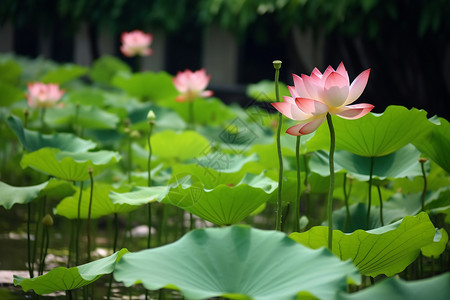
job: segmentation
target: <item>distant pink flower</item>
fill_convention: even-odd
[[[129,32],[123,32],[121,36],[122,45],[120,49],[124,56],[131,57],[138,55],[143,56],[147,56],[151,55],[153,51],[150,48],[153,38],[152,34],[145,33],[140,30],[136,30]]]
[[[62,97],[65,91],[60,89],[58,84],[46,84],[38,82],[36,83],[28,83],[28,93],[26,93],[27,100],[30,107],[45,108],[51,107],[55,106],[56,102]]]
[[[209,97],[213,95],[213,92],[210,90],[205,90],[210,80],[210,76],[206,74],[205,68],[194,72],[190,70],[186,70],[183,72],[178,72],[176,76],[173,78],[173,82],[178,91],[181,93],[176,99],[177,102],[190,102],[194,100],[199,97]]]
[[[345,119],[357,119],[364,116],[372,110],[374,106],[370,104],[365,103],[349,105],[359,98],[366,86],[369,77],[370,69],[364,71],[350,84],[348,74],[342,62],[335,71],[330,65],[323,74],[316,67],[309,76],[302,74],[301,77],[293,74],[294,86],[288,86],[290,93],[292,97],[283,97],[286,102],[271,103],[275,108],[284,115],[289,118],[301,122],[289,128],[286,132],[291,135],[297,136],[304,135],[314,132],[326,119],[327,112],[333,115],[337,115]]]

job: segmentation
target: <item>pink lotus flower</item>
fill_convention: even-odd
[[[53,107],[56,103],[64,95],[65,91],[60,89],[58,84],[46,84],[38,82],[36,83],[28,83],[28,93],[26,93],[27,100],[30,107],[44,108]]]
[[[140,30],[136,30],[129,32],[123,32],[121,36],[122,45],[120,50],[124,55],[128,57],[132,57],[138,55],[143,56],[147,56],[151,55],[153,51],[150,48],[153,38],[152,34],[147,34]]]
[[[173,82],[178,91],[181,93],[176,99],[177,102],[190,102],[194,100],[199,97],[209,97],[213,95],[213,92],[210,90],[205,90],[210,80],[210,76],[206,74],[205,68],[194,72],[190,70],[186,70],[183,72],[178,72],[176,76],[173,78]]]
[[[284,115],[289,118],[301,122],[289,128],[286,132],[291,135],[297,136],[304,135],[314,132],[326,119],[327,113],[339,116],[346,119],[357,119],[367,114],[373,109],[373,105],[365,103],[349,105],[359,98],[366,86],[369,77],[370,69],[363,71],[350,85],[348,74],[342,62],[335,71],[330,65],[323,74],[316,68],[312,71],[311,76],[302,74],[301,77],[293,74],[294,86],[288,86],[290,93],[292,97],[283,96],[285,102],[271,103],[275,108]]]

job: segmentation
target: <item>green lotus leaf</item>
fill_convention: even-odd
[[[221,296],[232,299],[256,299],[263,300],[276,299],[280,300],[295,299],[300,292],[322,299],[331,299],[337,291],[345,291],[347,279],[359,280],[359,276],[351,262],[341,262],[324,249],[316,250],[308,249],[294,242],[281,232],[254,229],[248,226],[233,226],[225,228],[198,229],[190,232],[174,243],[161,247],[124,255],[114,270],[114,278],[128,286],[141,282],[147,290],[156,290],[162,288],[179,289],[187,299],[204,299]]]
[[[207,154],[207,155],[189,160],[184,164],[176,164],[172,166],[172,173],[175,180],[179,179],[189,174],[201,181],[206,188],[213,188],[220,183],[225,184],[231,184],[236,185],[246,173],[260,173],[263,171],[263,167],[250,163],[258,161],[258,156],[254,154],[247,156],[231,154],[227,154],[222,152],[217,151]]]
[[[147,132],[149,128],[147,117],[148,111],[153,110],[156,116],[155,125],[155,130],[166,130],[164,129],[180,130],[185,128],[186,124],[182,118],[178,114],[172,110],[164,107],[157,106],[152,103],[147,102],[143,103],[135,101],[128,101],[125,105],[128,112],[128,117],[132,125],[132,129],[138,130],[142,130]]]
[[[277,183],[261,174],[260,175],[246,174],[237,185],[218,184],[214,189],[207,189],[199,182],[192,182],[191,176],[187,176],[172,185],[168,194],[161,202],[177,206],[217,225],[229,225],[238,223],[248,216],[261,205],[270,199],[271,195],[277,188]]]
[[[436,234],[432,243],[426,246],[422,247],[421,251],[424,256],[428,257],[432,257],[436,258],[444,252],[446,248],[449,238],[448,234],[445,229],[441,228],[442,229],[436,230]]]
[[[16,85],[19,83],[21,74],[22,74],[22,68],[19,63],[11,59],[7,59],[0,62],[0,82],[2,82],[7,83],[12,85]],[[1,104],[5,103],[2,101],[0,101]],[[23,93],[22,91],[22,95],[23,97]]]
[[[335,299],[338,300],[372,300],[387,299],[398,300],[421,299],[447,300],[450,293],[450,272],[448,272],[443,274],[426,279],[411,281],[406,281],[400,278],[389,278],[380,282],[361,291],[350,294],[339,291]]]
[[[414,144],[420,151],[424,153],[444,169],[450,173],[450,159],[448,154],[450,151],[450,123],[446,120],[440,117],[440,125],[432,125],[432,130],[421,138],[415,141]]]
[[[217,98],[211,98],[207,99],[199,98],[194,101],[193,110],[195,118],[195,124],[212,125],[216,124],[218,125],[222,125],[226,122],[236,117],[234,114],[222,101]],[[162,102],[161,105],[170,108],[176,112],[185,122],[189,122],[189,111],[188,107],[189,103],[181,103],[174,101],[170,101]]]
[[[102,107],[105,102],[105,93],[101,89],[97,88],[87,87],[83,87],[85,88],[80,88],[70,92],[71,93],[67,93],[66,101],[67,101],[76,105],[95,106]]]
[[[42,77],[40,81],[47,83],[53,83],[64,84],[72,80],[80,77],[84,75],[88,72],[88,68],[73,64],[68,64],[61,66],[48,72]]]
[[[2,206],[6,209],[11,209],[14,204],[26,204],[44,195],[48,197],[64,197],[73,194],[75,191],[70,183],[60,180],[52,179],[38,185],[30,186],[12,186],[0,181],[0,193],[2,196],[0,202],[0,206]]]
[[[259,102],[277,102],[275,91],[275,82],[268,80],[263,80],[257,83],[248,85],[246,91],[247,96]],[[290,96],[290,94],[286,84],[280,83],[279,84],[280,102],[282,96]]]
[[[374,277],[381,274],[388,276],[392,276],[402,271],[418,257],[421,248],[432,243],[435,235],[435,229],[428,216],[424,211],[416,216],[408,216],[398,222],[382,227],[368,231],[358,230],[350,234],[346,234],[338,230],[333,230],[333,245],[332,250],[334,254],[343,260],[351,259],[360,272],[364,275]],[[317,226],[303,233],[293,233],[289,236],[296,241],[310,248],[316,249],[327,245],[328,233],[328,227],[322,226]]]
[[[65,125],[74,123],[77,125],[87,129],[115,129],[117,125],[120,120],[115,114],[109,113],[103,110],[96,106],[79,106],[78,118],[76,115],[77,108],[73,105],[67,105],[63,108],[58,108],[48,109],[46,115],[46,121],[51,124],[58,125]]]
[[[93,66],[90,73],[90,77],[93,81],[104,84],[110,84],[113,77],[119,72],[131,72],[131,68],[125,63],[118,58],[113,56],[105,55],[101,57],[94,61]]]
[[[98,182],[94,184],[93,196],[92,197],[91,218],[94,219],[107,215],[118,213],[126,213],[139,208],[134,205],[114,203],[109,199],[109,192],[115,189],[109,184]],[[55,214],[61,215],[69,219],[78,219],[78,205],[80,193],[80,189],[77,187],[76,193],[72,196],[64,198],[57,206],[55,210]],[[91,188],[89,187],[83,190],[80,205],[80,219],[87,219],[89,210],[90,194]]]
[[[151,139],[152,142],[153,154],[154,155],[161,159],[172,161],[183,161],[204,155],[210,152],[210,146],[209,142],[206,138],[194,131],[186,131],[179,133],[169,130],[164,130],[166,131],[159,132],[153,135]]]
[[[14,276],[14,285],[16,286],[20,285],[24,291],[33,290],[36,294],[40,295],[52,293],[57,291],[72,290],[88,285],[97,280],[103,275],[113,272],[117,263],[128,250],[126,249],[122,249],[112,255],[86,264],[70,268],[60,267],[55,268],[43,275],[33,278],[25,278],[15,275]]]
[[[112,85],[122,89],[130,95],[141,98],[154,101],[173,101],[178,94],[178,93],[173,84],[171,75],[162,71],[160,72],[142,72],[133,74],[126,72],[121,72],[114,76],[112,80]]]
[[[11,209],[14,204],[26,204],[32,201],[38,197],[41,190],[45,188],[48,184],[48,181],[38,185],[23,187],[19,187],[11,186],[3,182],[0,182],[0,193],[2,196],[0,201],[0,205],[7,209]]]
[[[407,145],[397,151],[385,156],[374,157],[374,161],[373,176],[381,179],[392,178],[413,177],[422,175],[421,167],[419,161],[420,153],[413,145]],[[368,181],[370,172],[371,158],[357,155],[346,151],[336,151],[335,156],[335,173],[341,170],[345,170],[357,179],[361,181]],[[310,161],[310,169],[323,176],[329,176],[329,170],[328,153],[322,150],[316,152]]]
[[[154,186],[150,187],[137,187],[133,188],[130,192],[120,193],[112,191],[108,194],[113,204],[125,204],[129,205],[138,206],[151,202],[160,201],[166,196],[169,190],[169,186]]]
[[[427,172],[427,190],[432,191],[437,190],[444,187],[450,186],[450,177],[448,176],[446,171],[439,166],[433,161],[430,161],[425,164],[426,168],[428,163],[430,165],[429,172]],[[402,193],[418,193],[423,191],[424,181],[423,176],[419,176],[414,178],[397,178],[393,183],[392,189],[397,190],[401,189]]]
[[[103,150],[94,152],[86,152],[74,153],[62,151],[52,148],[42,148],[42,149],[26,154],[22,158],[20,163],[22,168],[30,167],[39,171],[53,176],[62,179],[70,181],[84,181],[89,179],[89,169],[92,169],[94,177],[110,166],[114,164],[121,159],[120,154],[116,152]]]
[[[92,141],[84,140],[72,134],[66,133],[57,133],[49,135],[42,134],[36,131],[32,131],[24,128],[22,122],[18,117],[12,115],[7,119],[7,123],[17,136],[21,144],[26,150],[31,152],[47,147],[60,149],[61,151],[82,152],[95,148],[96,144]]]
[[[398,150],[429,132],[433,125],[426,117],[427,113],[422,110],[418,110],[414,108],[410,110],[402,106],[390,106],[381,114],[370,113],[363,117],[355,120],[348,120],[333,116],[333,122],[336,135],[336,150],[345,150],[361,156],[374,157],[385,156]],[[306,143],[308,151],[311,152],[321,149],[328,150],[330,141],[328,126],[321,126],[313,137]]]
[[[9,83],[0,81],[0,106],[9,106],[15,102],[24,99],[25,97],[24,91]]]

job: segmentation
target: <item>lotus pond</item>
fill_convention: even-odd
[[[450,126],[448,121],[418,108],[390,106],[382,113],[374,113],[364,104],[354,104],[355,113],[341,109],[321,111],[322,105],[300,94],[306,91],[312,95],[308,80],[323,77],[316,70],[309,76],[295,78],[293,88],[278,82],[278,67],[274,78],[247,87],[248,103],[226,105],[208,92],[180,96],[180,86],[186,82],[165,72],[134,72],[117,58],[106,56],[99,59],[90,67],[67,64],[61,65],[41,59],[32,60],[3,54],[0,58],[0,162],[1,166],[0,199],[0,298],[5,299],[305,299],[447,299],[450,294],[450,252],[447,244],[450,219]],[[29,104],[34,88],[29,82],[52,83],[63,89],[56,105],[40,108]],[[346,72],[343,65],[332,71],[333,80],[325,84],[329,91],[341,93],[345,88],[338,77]],[[349,85],[347,76],[346,93],[364,99],[364,84]]]

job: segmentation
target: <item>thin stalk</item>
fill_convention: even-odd
[[[368,209],[366,219],[366,229],[369,229],[370,219],[370,213],[372,201],[372,196],[371,198],[372,192],[371,194],[372,189],[373,179],[374,158],[372,155],[370,163],[369,180],[368,202]]]
[[[30,235],[31,213],[31,203],[30,201],[27,205],[27,211],[28,215],[27,220],[27,247],[28,263],[28,267],[30,278],[33,278],[34,276],[34,269],[32,260],[31,255],[31,239]]]
[[[382,196],[381,189],[380,185],[377,185],[378,194],[379,198],[380,206],[380,218],[381,226],[384,226],[383,211],[383,201]]]
[[[46,200],[45,199],[44,197],[39,203],[37,211],[37,216],[38,216],[35,222],[36,223],[35,234],[35,240],[33,245],[32,260],[30,261],[35,262],[36,262],[37,248],[37,244],[38,238],[40,231],[40,227],[41,223],[40,220],[41,220],[43,215],[42,213],[42,209],[40,209],[40,206],[44,205],[44,206],[46,205],[42,203]],[[33,266],[33,274],[34,272],[34,264]]]
[[[71,300],[73,299],[71,290],[66,290],[66,299]]]
[[[347,191],[347,178],[348,176],[345,172],[344,176],[343,187],[344,194],[344,198],[346,210],[346,217],[344,225],[344,230],[346,233],[347,227],[347,225],[350,225],[351,231],[353,227],[352,224],[352,223],[348,200],[349,200],[350,195],[352,186],[352,182],[350,179],[348,194]]]
[[[150,120],[149,123],[149,130],[148,137],[147,141],[149,150],[147,167],[148,175],[148,187],[152,186],[151,171],[151,164],[152,152],[151,137],[153,129],[154,123],[154,121]],[[147,203],[148,213],[148,220],[147,218],[148,227],[147,248],[150,248],[151,244],[151,235],[152,215],[152,210],[151,203]],[[148,296],[146,292],[146,300]]]
[[[76,222],[75,220],[71,220],[70,223],[70,228],[71,226],[70,233],[68,250],[67,267],[68,268],[70,267],[70,263],[72,259],[74,243],[74,239],[75,223]]]
[[[334,167],[334,162],[335,140],[335,134],[334,127],[332,121],[331,115],[327,112],[327,121],[330,133],[330,143],[329,160],[330,180],[329,185],[329,189],[327,203],[328,227],[328,250],[332,251],[333,222],[332,218],[333,204],[333,196],[335,180]]]
[[[49,242],[49,234],[47,226],[43,226],[43,240],[45,240],[45,245],[43,249],[43,252],[41,256],[41,260],[39,270],[39,275],[42,275],[44,271],[45,267],[45,260],[48,252]]]
[[[79,239],[81,223],[81,204],[83,189],[84,182],[82,180],[80,183],[80,191],[77,208],[77,214],[76,227],[75,246],[75,264],[76,266],[79,265]]]
[[[114,213],[114,232],[113,249],[113,253],[117,252],[116,251],[118,236],[119,229],[118,218],[118,214],[116,213]],[[109,300],[111,295],[111,291],[112,285],[113,276],[111,273],[108,286],[107,297],[108,300]]]
[[[41,241],[40,250],[39,261],[38,274],[39,276],[43,274],[43,261],[45,240],[47,236],[46,233],[46,227],[44,224],[42,231]],[[41,210],[43,215],[45,214],[46,200],[44,197],[42,204]],[[41,217],[36,221],[39,223],[43,222],[42,221],[42,217]]]
[[[276,225],[276,230],[281,231],[282,225],[282,189],[283,165],[281,149],[281,141],[280,141],[282,122],[282,114],[280,113],[278,118],[277,135],[277,150],[279,165],[278,189],[277,192],[277,207],[276,218],[277,216]],[[279,87],[278,89],[279,81],[279,71],[281,67],[281,61],[274,61],[275,75],[275,85],[276,101],[279,102]]]
[[[425,198],[427,190],[427,179],[426,175],[425,166],[424,166],[427,159],[423,158],[420,158],[419,161],[421,165],[422,174],[424,182],[424,186],[421,199],[422,201],[421,211],[425,211]]]
[[[90,166],[88,170],[89,174],[91,186],[90,184],[90,195],[88,213],[87,224],[86,229],[87,227],[87,254],[88,262],[92,261],[91,260],[90,249],[91,251],[91,239],[90,232],[91,214],[93,198],[94,183],[93,176],[93,171],[91,167]]]
[[[195,223],[192,213],[189,213],[190,217],[190,230],[193,230],[195,226]]]
[[[128,183],[132,184],[131,183],[132,179],[131,180],[132,162],[132,142],[131,131],[130,134],[128,136],[128,148],[127,163],[127,167]]]
[[[300,148],[301,136],[297,136],[296,143],[296,156],[297,176],[297,196],[294,208],[295,210],[294,217],[295,215],[294,226],[294,232],[299,232],[300,230],[300,206],[301,186],[301,179],[300,158]]]
[[[190,101],[188,102],[189,118],[189,124],[188,129],[194,130],[194,101]]]

